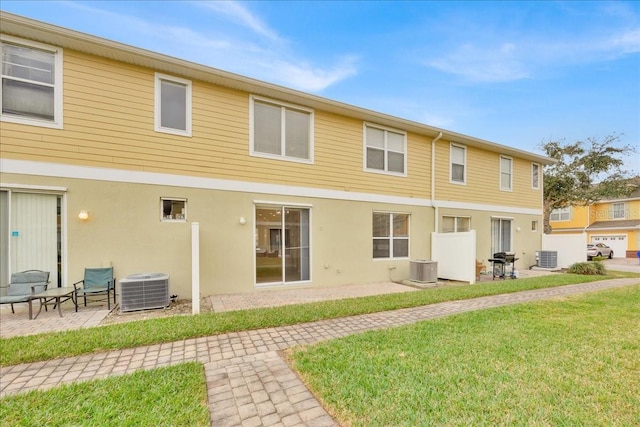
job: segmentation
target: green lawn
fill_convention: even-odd
[[[187,363],[175,366],[147,371],[140,371],[129,375],[66,385],[46,391],[35,391],[3,398],[0,405],[0,426],[130,426],[210,426],[207,402],[206,384],[202,365],[198,363]]]
[[[0,339],[0,366],[47,360],[84,354],[181,340],[231,332],[288,325],[347,316],[426,305],[451,300],[458,300],[525,290],[546,288],[618,277],[640,277],[632,274],[615,272],[605,276],[592,276],[561,274],[479,284],[434,288],[421,291],[278,307],[220,313],[205,313],[193,316],[178,316],[77,330]]]
[[[640,426],[640,285],[618,289],[462,314],[403,327],[351,336],[292,351],[289,356],[307,383],[343,425],[358,426],[402,426],[435,425],[458,426],[482,425],[563,426]]]

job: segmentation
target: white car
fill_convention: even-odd
[[[598,243],[596,244],[587,244],[587,260],[591,260],[594,257],[606,257],[610,259],[613,257],[613,250],[608,246],[602,243]]]

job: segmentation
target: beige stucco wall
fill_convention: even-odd
[[[305,286],[323,286],[405,279],[409,277],[409,260],[372,260],[372,211],[406,212],[410,214],[410,258],[430,258],[429,233],[433,223],[433,209],[427,207],[250,193],[169,186],[9,174],[1,174],[0,182],[34,186],[65,187],[66,214],[62,219],[67,241],[66,265],[64,280],[68,284],[81,279],[83,268],[112,265],[118,280],[131,273],[162,272],[170,275],[170,292],[185,298],[191,298],[191,222],[200,223],[200,263],[201,295],[224,293],[249,292],[255,290],[254,206],[256,201],[308,205],[311,210],[311,283]],[[160,201],[163,197],[187,199],[188,222],[161,222],[160,217]],[[80,210],[88,210],[90,217],[88,221],[80,221],[77,216]],[[240,224],[240,217],[246,218],[246,224]]]

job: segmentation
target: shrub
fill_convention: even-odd
[[[591,275],[606,275],[606,270],[604,264],[597,262],[582,262],[576,263],[570,266],[567,272],[572,274]]]

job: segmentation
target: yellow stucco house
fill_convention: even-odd
[[[577,234],[586,233],[587,242],[594,243],[603,243],[613,249],[613,257],[620,258],[636,258],[640,248],[640,180],[636,179],[629,182],[635,188],[628,197],[610,200],[603,200],[588,206],[574,206],[554,210],[550,216],[550,224],[552,228],[552,234]]]
[[[0,163],[1,270],[3,274],[33,268],[50,271],[53,282],[64,286],[81,278],[85,267],[113,266],[118,279],[135,273],[160,272],[170,275],[171,292],[189,298],[193,273],[193,224],[198,223],[200,294],[247,292],[274,286],[324,286],[406,279],[410,274],[410,260],[431,258],[431,233],[477,233],[476,259],[486,263],[495,251],[516,251],[523,265],[535,265],[535,252],[540,250],[542,227],[542,167],[550,158],[506,146],[327,99],[3,12],[1,16],[3,66]]]

